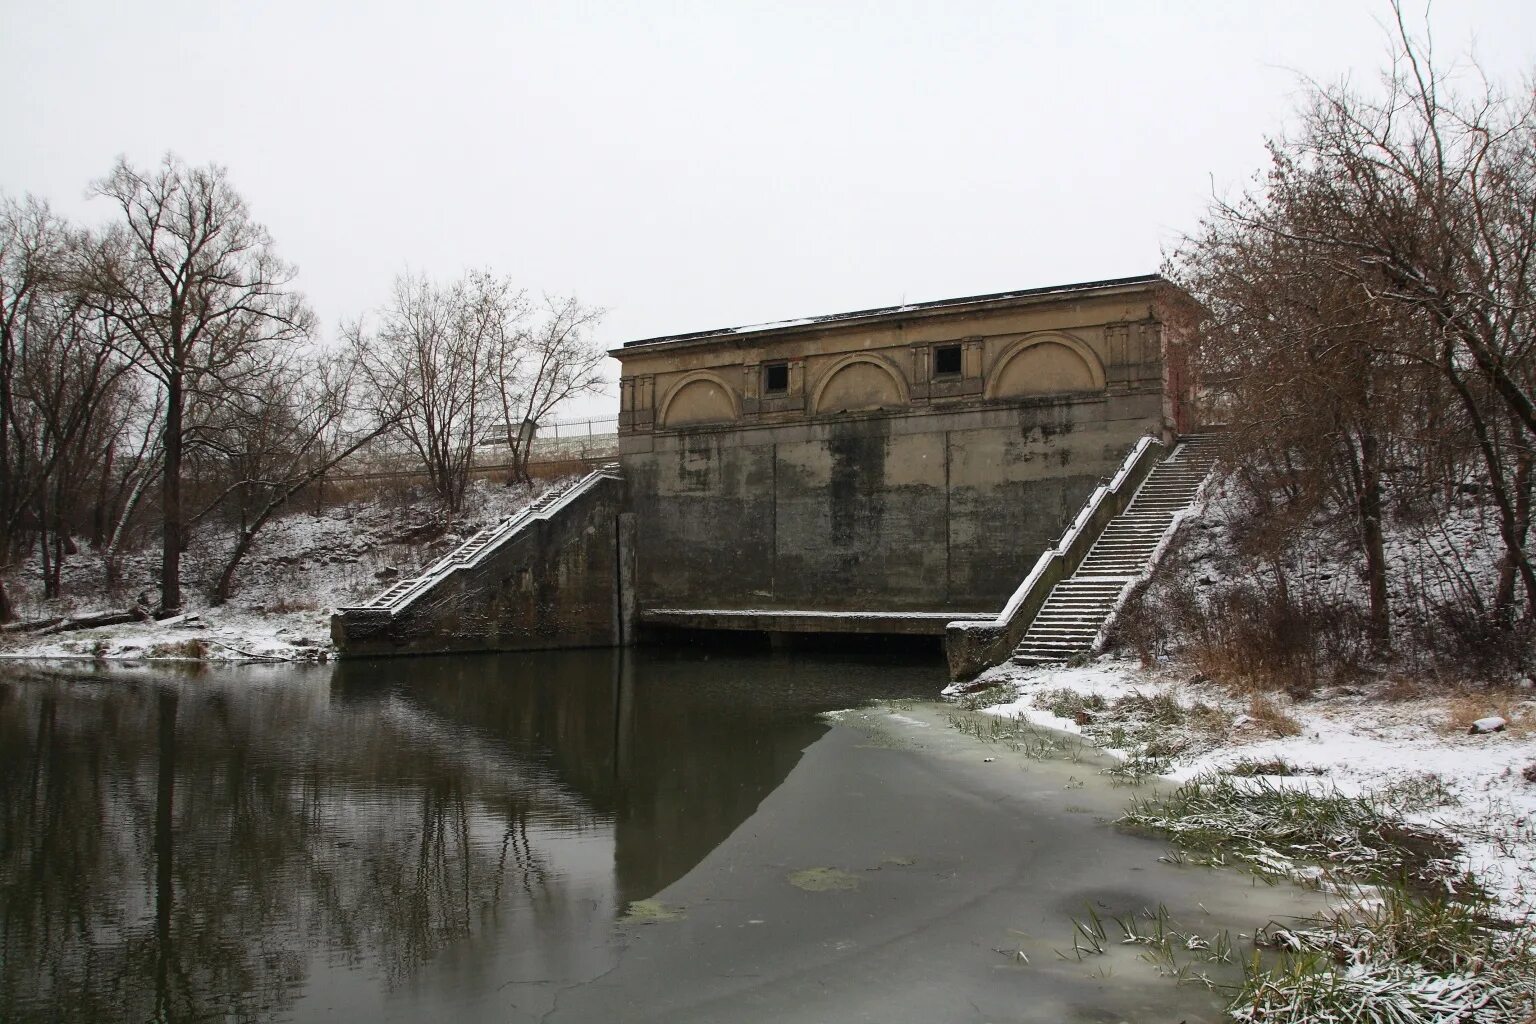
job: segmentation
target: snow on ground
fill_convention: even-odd
[[[1369,603],[1363,560],[1349,531],[1352,523],[1319,517],[1271,552],[1279,538],[1269,537],[1259,544],[1264,556],[1249,550],[1254,534],[1262,534],[1264,517],[1235,477],[1216,478],[1159,553],[1169,555],[1158,564],[1147,594],[1153,605],[1166,604],[1171,596],[1193,597],[1193,604],[1206,611],[1229,604],[1235,592],[1275,589],[1278,568],[1283,569],[1287,587],[1298,608],[1328,608],[1363,623]],[[1389,515],[1383,526],[1395,658],[1401,664],[1435,665],[1437,653],[1455,664],[1466,652],[1456,650],[1457,610],[1468,611],[1468,592],[1492,597],[1503,551],[1493,509],[1485,497],[1460,493],[1435,515],[1413,520]],[[1163,616],[1169,630],[1148,652],[1161,653],[1186,645],[1190,637],[1179,635],[1180,616]],[[1366,648],[1364,633],[1357,631],[1355,648]]]
[[[209,661],[326,660],[334,653],[329,621],[336,607],[367,600],[400,578],[416,574],[471,534],[528,504],[535,493],[560,482],[539,481],[533,491],[482,480],[472,482],[464,513],[449,527],[428,500],[355,501],[314,511],[296,509],[267,526],[238,572],[236,592],[226,605],[211,608],[207,600],[208,585],[221,566],[225,541],[208,529],[183,557],[183,576],[188,615],[163,622],[139,622],[46,635],[12,632],[0,634],[0,658],[85,658],[109,660],[181,659]],[[24,563],[8,581],[22,620],[124,610],[140,597],[154,601],[159,553],[152,548],[132,554],[124,565],[123,584],[109,591],[100,558],[84,547],[65,564],[63,598],[42,601],[35,561]]]
[[[1408,819],[1442,828],[1463,844],[1462,863],[1512,916],[1536,918],[1536,781],[1525,774],[1536,776],[1536,691],[1520,689],[1471,697],[1464,695],[1393,697],[1354,687],[1325,691],[1299,702],[1270,696],[1281,717],[1275,721],[1250,715],[1251,698],[1235,695],[1213,684],[1183,680],[1170,668],[1144,669],[1129,661],[1104,659],[1084,667],[1027,669],[1007,666],[992,670],[977,682],[1010,687],[1013,698],[985,709],[989,713],[1083,735],[1085,724],[1051,713],[1041,703],[1060,704],[1059,690],[1103,698],[1112,717],[1115,701],[1133,694],[1170,697],[1186,710],[1207,709],[1168,729],[1173,746],[1185,748],[1170,755],[1165,775],[1180,782],[1234,767],[1278,760],[1299,769],[1303,774],[1263,777],[1269,784],[1354,795],[1387,794]],[[1510,720],[1504,732],[1469,735],[1471,720],[1496,713]],[[1110,753],[1126,758],[1131,751],[1104,745]],[[1102,727],[1087,730],[1102,742]]]

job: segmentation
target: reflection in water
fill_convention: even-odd
[[[246,669],[179,679],[157,670],[77,676],[35,671],[9,675],[0,692],[0,1019],[264,1020],[275,1017],[506,1016],[495,992],[519,981],[587,977],[611,961],[611,921],[633,900],[649,897],[684,874],[754,811],[825,729],[815,713],[884,696],[931,696],[939,684],[936,667],[868,669],[833,661],[711,658],[693,652],[598,652],[365,662],[325,669]]]

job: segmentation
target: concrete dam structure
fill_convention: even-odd
[[[1158,441],[1154,456],[1191,428],[1185,348],[1169,313],[1187,299],[1155,275],[947,300],[629,342],[610,353],[620,361],[619,462],[600,486],[584,481],[541,528],[541,541],[485,540],[496,553],[460,570],[440,566],[366,606],[340,611],[333,629],[343,655],[627,643],[681,629],[944,635],[949,623],[993,620],[1035,564],[1145,437]]]
[[[619,533],[630,520],[622,515],[623,487],[616,466],[594,471],[568,486],[548,491],[532,505],[476,534],[417,576],[399,581],[365,604],[341,609],[332,618],[333,638],[343,656],[362,656],[620,646],[627,643],[621,551],[633,550]]]

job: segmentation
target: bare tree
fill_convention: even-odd
[[[234,538],[210,595],[213,604],[224,604],[233,593],[236,573],[260,532],[300,491],[320,480],[378,436],[398,425],[387,413],[359,414],[354,403],[361,376],[353,349],[318,353],[266,368],[259,385],[240,402],[225,407],[230,413],[218,440],[207,441],[206,448],[228,467],[220,491],[193,519],[199,519],[223,507],[234,525]]]
[[[1245,201],[1238,218],[1226,212],[1211,218],[1172,263],[1169,273],[1203,301],[1204,318],[1196,332],[1201,366],[1222,380],[1229,407],[1233,461],[1263,515],[1248,536],[1257,549],[1264,549],[1281,586],[1285,577],[1277,555],[1292,537],[1311,528],[1318,516],[1344,509],[1354,522],[1349,534],[1363,562],[1373,643],[1384,649],[1391,634],[1384,524],[1386,493],[1384,466],[1428,457],[1418,427],[1427,404],[1439,400],[1422,368],[1391,353],[1412,324],[1379,305],[1335,272],[1308,247],[1280,233],[1251,229],[1253,218],[1275,222],[1292,217],[1284,201],[1271,195],[1262,211],[1255,200]]]
[[[1520,471],[1536,440],[1536,92],[1508,98],[1485,80],[1468,89],[1435,65],[1431,43],[1410,33],[1399,3],[1393,3],[1397,32],[1393,62],[1378,96],[1367,97],[1341,86],[1318,91],[1303,130],[1288,154],[1292,182],[1304,182],[1313,202],[1308,215],[1284,229],[1320,254],[1334,270],[1378,304],[1406,311],[1423,325],[1406,336],[1396,354],[1437,370],[1456,398],[1482,460],[1488,488],[1498,511],[1507,571],[1523,580],[1528,613],[1536,603],[1536,573],[1526,550],[1526,531],[1520,510],[1530,473]]]
[[[582,305],[575,297],[554,298],[546,296],[536,321],[507,339],[496,352],[495,390],[511,452],[512,470],[507,483],[528,482],[527,467],[533,433],[520,429],[524,422],[536,427],[559,406],[579,394],[596,392],[603,386],[599,368],[606,353],[589,336],[606,311]]]
[[[0,545],[8,556],[16,551],[23,532],[38,536],[45,597],[59,597],[64,556],[74,553],[73,530],[86,506],[87,483],[109,472],[108,457],[118,425],[129,415],[134,395],[123,383],[131,364],[113,349],[113,325],[92,311],[79,292],[74,268],[85,238],[53,215],[43,203],[5,203],[0,251],[0,300],[5,312],[0,328],[0,493]],[[0,612],[10,616],[9,602],[0,595]]]
[[[1509,618],[1516,579],[1523,583],[1527,616],[1536,608],[1536,575],[1527,552],[1536,421],[1536,94],[1506,97],[1485,82],[1466,92],[1434,63],[1431,44],[1412,35],[1395,3],[1396,33],[1390,67],[1374,93],[1341,86],[1314,87],[1295,136],[1271,142],[1271,169],[1260,190],[1216,205],[1207,221],[1173,261],[1171,273],[1206,305],[1205,357],[1236,381],[1243,421],[1271,467],[1309,472],[1291,475],[1294,493],[1353,509],[1370,584],[1373,626],[1380,641],[1387,637],[1385,562],[1382,550],[1383,473],[1394,465],[1398,491],[1464,470],[1470,453],[1497,514],[1505,566],[1496,593],[1476,596]]]
[[[124,384],[132,365],[112,347],[113,324],[87,311],[76,292],[60,291],[41,309],[34,303],[32,333],[19,383],[35,418],[37,459],[48,475],[36,498],[36,512],[45,597],[60,597],[64,558],[75,553],[74,535],[85,510],[90,480],[106,471],[107,457],[119,424],[130,415],[134,392]]]
[[[8,568],[19,549],[23,524],[48,478],[48,468],[38,464],[34,413],[18,390],[27,351],[34,310],[46,301],[44,295],[58,283],[66,253],[66,228],[43,202],[30,198],[24,202],[5,199],[0,209],[0,569]],[[10,621],[16,614],[10,597],[0,577],[0,621]]]
[[[380,417],[398,423],[398,433],[417,458],[437,496],[452,515],[460,510],[473,464],[474,450],[486,423],[499,356],[512,342],[525,309],[523,298],[505,279],[476,271],[443,285],[422,276],[402,275],[394,281],[392,301],[378,313],[378,327],[370,332],[361,319],[342,330],[357,356]]]
[[[251,353],[307,338],[313,318],[298,292],[290,290],[295,270],[277,257],[268,231],[254,220],[220,166],[191,167],[168,155],[155,170],[140,170],[121,159],[108,176],[93,184],[94,193],[113,202],[119,215],[89,260],[88,283],[97,311],[119,326],[130,343],[126,348],[163,390],[161,508],[163,518],[160,614],[171,614],[182,607],[180,560],[187,538],[187,518],[183,500],[183,474],[192,405],[242,391],[251,384],[251,374],[265,362]]]

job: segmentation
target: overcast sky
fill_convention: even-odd
[[[391,277],[406,267],[446,278],[474,266],[505,272],[534,290],[573,294],[610,310],[599,335],[605,345],[660,334],[1155,271],[1163,249],[1193,227],[1213,190],[1230,193],[1264,165],[1263,137],[1283,130],[1299,94],[1298,74],[1371,82],[1386,57],[1386,0],[1144,3],[1057,2],[561,3],[279,0],[261,3],[0,0],[0,80],[8,129],[0,154],[0,191],[39,194],[84,221],[108,215],[84,190],[120,154],[146,165],[171,149],[191,163],[221,162],[289,260],[326,328],[382,302]],[[1433,9],[1437,51],[1477,58],[1514,87],[1536,61],[1536,5],[1526,0],[1454,0]],[[611,410],[611,398],[571,412]]]

